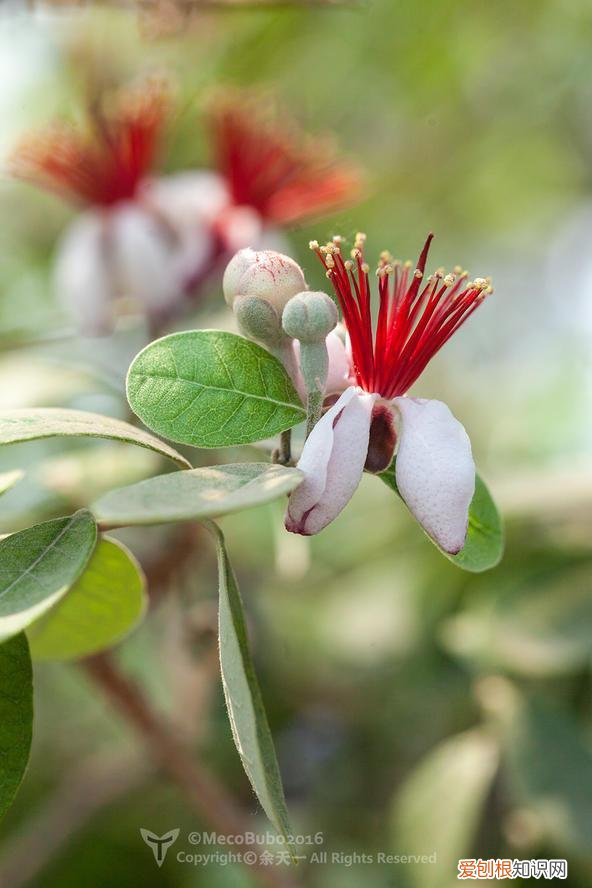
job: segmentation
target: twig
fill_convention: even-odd
[[[229,837],[243,835],[252,830],[244,813],[216,780],[186,748],[174,731],[150,706],[139,687],[120,672],[110,656],[105,653],[82,662],[87,673],[140,736],[145,743],[151,757],[177,786],[200,817],[219,834]],[[256,862],[250,865],[253,874],[264,888],[295,888],[296,884],[288,874],[273,866],[264,866],[259,863],[260,848],[245,841],[240,850],[256,852]]]

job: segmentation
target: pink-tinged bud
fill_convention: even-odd
[[[307,289],[303,273],[297,263],[289,257],[271,250],[257,251],[247,248],[236,253],[229,263],[225,271],[223,281],[223,289],[226,302],[232,307],[237,296],[248,296],[262,299],[270,303],[276,310],[280,316],[286,304],[293,296]]]

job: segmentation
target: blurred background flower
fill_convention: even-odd
[[[226,249],[243,230],[298,259],[313,290],[328,289],[322,268],[310,258],[308,241],[361,231],[399,256],[411,255],[427,228],[435,231],[434,263],[450,267],[460,255],[470,271],[494,277],[496,292],[428,368],[412,392],[442,399],[470,432],[476,460],[506,516],[507,552],[501,565],[484,576],[465,575],[440,557],[382,483],[365,476],[351,508],[311,541],[284,532],[281,503],[223,520],[251,621],[253,647],[298,833],[323,832],[327,851],[437,854],[437,864],[304,867],[297,878],[312,887],[451,888],[458,857],[567,857],[572,885],[586,888],[592,879],[592,715],[590,703],[592,440],[588,229],[592,196],[590,81],[591,9],[583,0],[546,0],[396,4],[378,0],[359,5],[199,11],[187,27],[172,13],[141,20],[130,10],[6,6],[0,21],[3,129],[0,145],[6,160],[20,136],[58,118],[78,121],[92,81],[111,91],[162,68],[175,80],[175,112],[169,117],[156,182],[203,170],[221,198],[210,232]],[[46,665],[38,671],[37,735],[30,772],[14,809],[2,825],[6,884],[251,885],[252,877],[234,867],[183,867],[170,856],[159,871],[138,830],[201,829],[176,793],[143,760],[129,735],[73,667]],[[126,416],[122,382],[130,359],[151,333],[137,317],[120,319],[112,336],[80,339],[51,287],[54,247],[72,218],[71,208],[6,176],[0,188],[0,405],[62,405]],[[122,663],[175,719],[264,830],[229,734],[217,673],[213,625],[215,568],[207,541],[186,529],[122,533],[149,573],[155,602],[149,620],[117,651]],[[164,470],[157,457],[105,443],[51,441],[7,447],[0,454],[0,472],[23,468],[27,474],[0,502],[0,531],[9,531],[89,502],[104,490]],[[263,99],[212,99],[209,129],[198,109],[221,84],[257,97],[273,89],[277,106],[309,133],[331,132],[347,158],[362,158],[369,185],[359,192],[357,173],[332,147],[305,168],[307,188],[284,191],[265,165],[258,192],[244,194],[244,179],[218,142],[231,114],[233,136],[254,147],[239,159],[261,158],[261,141],[302,164],[311,156],[283,123],[257,122]],[[221,292],[221,265],[196,282],[199,299],[184,299],[182,313],[165,319],[169,329],[228,325]],[[204,464],[218,455],[197,453]]]

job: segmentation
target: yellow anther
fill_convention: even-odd
[[[334,272],[332,268],[328,268],[325,274],[327,278],[331,278]]]
[[[325,260],[327,268],[332,268],[335,266],[335,262],[332,255],[328,253],[326,256],[326,260]]]
[[[364,274],[368,274],[370,269],[369,265],[366,263],[362,263],[361,268],[361,269]]]
[[[334,235],[332,238],[333,243],[337,246],[341,245],[343,239],[341,235]]]
[[[413,264],[411,260],[407,260],[403,263],[404,267],[404,268],[408,269],[412,267]]]
[[[443,280],[446,286],[449,287],[454,283],[455,279],[455,275],[451,273],[450,273],[445,276]]]
[[[393,266],[389,263],[383,267],[384,274],[389,275],[393,273]]]
[[[309,242],[309,249],[315,251],[319,249],[319,244],[317,240],[312,240],[310,241]]]
[[[360,249],[358,248],[353,248],[350,253],[352,259],[356,260],[356,259],[360,258],[362,254]]]
[[[455,265],[453,269],[453,273],[456,275],[460,275],[462,272],[462,267],[458,265]]]
[[[414,277],[417,279],[421,279],[423,276],[423,272],[419,269],[415,269],[414,273]]]
[[[353,268],[354,264],[352,260],[350,259],[349,259],[344,262],[345,269],[349,271]]]
[[[380,261],[384,263],[388,263],[392,262],[392,256],[390,252],[386,250],[380,253]]]
[[[355,246],[361,248],[364,244],[366,240],[366,234],[362,232],[357,232],[355,238]]]

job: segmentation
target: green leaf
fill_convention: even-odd
[[[448,618],[441,627],[441,637],[447,649],[481,671],[501,671],[532,678],[572,675],[586,668],[590,660],[590,626],[592,622],[592,598],[590,594],[590,563],[572,566],[560,563],[554,567],[538,552],[535,563],[528,571],[524,556],[519,565],[506,566],[505,573],[499,573],[481,588],[473,588],[465,608]]]
[[[223,687],[234,740],[244,768],[255,793],[268,817],[280,834],[287,838],[291,833],[278,764],[261,694],[249,649],[243,607],[235,576],[228,558],[222,533],[215,524],[208,522],[208,526],[216,538],[219,576],[219,641],[220,659]]]
[[[302,473],[297,469],[263,463],[245,463],[202,468],[158,476],[110,492],[98,500],[92,508],[101,526],[110,528],[134,525],[147,525],[212,518],[265,503],[291,492],[302,480]]]
[[[305,411],[291,381],[282,364],[263,348],[235,334],[213,330],[176,333],[155,341],[138,354],[129,369],[127,381],[127,396],[132,409],[148,427],[171,440],[200,447],[218,447],[249,443],[273,436],[298,424],[305,418]]]
[[[25,472],[17,468],[16,470],[0,473],[0,494],[7,492],[10,489],[25,476]]]
[[[95,547],[97,531],[95,521],[90,512],[82,510],[69,517],[52,520],[13,534],[0,541],[0,640],[15,635],[53,606],[67,591],[83,572]]]
[[[396,797],[393,807],[393,830],[395,847],[404,849],[404,854],[431,857],[431,861],[417,862],[408,867],[409,884],[421,888],[452,888],[456,883],[458,860],[470,852],[498,764],[499,756],[496,741],[484,731],[477,729],[448,739],[429,753],[412,773]]]
[[[507,771],[506,784],[512,803],[530,814],[539,834],[538,841],[560,849],[567,855],[576,853],[585,857],[589,855],[592,844],[592,755],[586,727],[579,724],[566,706],[556,704],[535,696],[525,697],[509,682],[496,678],[495,715],[502,728],[502,760]]]
[[[50,437],[81,437],[106,438],[145,447],[173,460],[184,468],[191,467],[190,463],[179,453],[147,432],[121,420],[85,411],[57,408],[28,408],[22,409],[0,410],[0,444],[9,444]]]
[[[32,739],[33,703],[32,669],[27,638],[21,633],[0,645],[0,818],[4,815],[10,806],[24,775],[28,761]]]
[[[474,495],[469,508],[469,520],[466,541],[462,550],[457,555],[451,555],[440,548],[434,540],[428,537],[441,553],[460,568],[472,572],[481,572],[492,568],[498,564],[502,556],[504,547],[504,534],[502,520],[488,488],[477,473]],[[395,470],[396,457],[387,470],[377,476],[400,497],[396,482]]]
[[[103,538],[99,542],[85,570],[76,583],[53,608],[32,624],[27,631],[33,657],[37,659],[71,659],[85,657],[116,644],[139,622],[145,613],[147,602],[144,577],[140,567],[128,550],[119,541]]]

